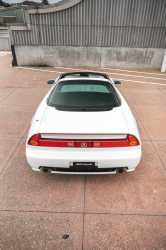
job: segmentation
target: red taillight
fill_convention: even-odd
[[[34,146],[53,147],[72,147],[81,148],[79,147],[86,148],[91,147],[98,148],[117,147],[124,147],[137,146],[140,144],[138,140],[135,136],[131,135],[126,135],[127,138],[125,139],[121,139],[103,140],[84,140],[86,141],[78,140],[65,140],[47,139],[42,139],[40,138],[40,134],[35,134],[29,139],[28,144],[29,145]]]
[[[74,141],[67,141],[67,147],[75,147],[75,145]]]
[[[138,140],[135,136],[131,135],[128,135],[129,146],[135,146],[139,145],[139,141]]]
[[[36,146],[39,146],[39,134],[37,134],[33,135],[30,139],[29,138],[28,145]]]
[[[52,147],[74,147],[75,145],[74,141],[72,140],[63,140],[41,139],[39,134],[35,134],[37,135],[33,135],[30,139],[29,138],[28,145],[35,146]]]
[[[93,143],[93,147],[97,147],[95,148],[102,147],[125,147],[129,146],[128,144],[128,140],[124,139],[125,140],[106,140],[102,141],[104,140],[98,141],[94,141]]]
[[[74,141],[58,140],[42,139],[40,139],[39,144],[39,146],[48,147],[74,147]]]

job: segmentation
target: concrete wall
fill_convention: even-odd
[[[17,59],[18,66],[23,66],[33,65],[37,66],[39,65],[43,65],[58,67],[79,67],[114,68],[157,68],[161,68],[163,60],[165,49],[143,48],[134,48],[100,47],[86,47],[64,46],[15,46],[16,55]]]
[[[11,50],[11,47],[9,41],[9,37],[0,37],[0,51],[7,51]]]

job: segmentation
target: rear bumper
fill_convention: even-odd
[[[98,172],[71,172],[65,171],[55,170],[55,168],[64,168],[69,169],[73,164],[73,162],[95,162],[95,164],[99,169],[106,168],[114,168],[114,169],[127,167],[126,172],[133,171],[139,163],[141,158],[141,146],[130,147],[120,148],[54,148],[38,147],[26,145],[26,154],[27,160],[33,170],[40,171],[40,167],[45,167],[54,168],[51,173],[74,174],[115,174],[116,170],[114,171]]]
[[[50,168],[44,168],[48,170],[47,172],[58,174],[89,174],[87,175],[96,174],[116,174],[118,172],[121,173],[123,173],[126,169],[126,172],[130,172],[135,170],[135,168],[130,169],[126,168],[109,168],[105,169],[107,168],[102,169],[102,170],[101,172],[101,168],[96,171],[90,172],[92,171],[70,171],[70,169],[66,170],[68,169],[58,168],[60,169],[56,168],[58,169]],[[39,169],[31,168],[36,171],[41,171],[43,169],[42,167]],[[123,170],[120,172],[119,171],[119,170]]]

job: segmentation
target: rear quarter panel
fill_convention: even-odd
[[[47,108],[47,99],[50,93],[54,87],[55,86],[53,86],[46,95],[43,99],[36,111],[31,121],[31,124],[27,139],[27,143],[28,141],[32,135],[37,134],[39,130],[40,124],[43,116]]]
[[[129,134],[131,134],[135,136],[136,136],[140,143],[141,145],[141,142],[139,132],[137,126],[136,120],[132,113],[131,109],[130,108],[124,98],[118,90],[116,89],[120,97],[122,102],[121,107],[122,111],[124,115],[128,126]]]

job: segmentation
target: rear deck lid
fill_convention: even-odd
[[[39,133],[72,134],[128,134],[128,128],[126,120],[120,106],[109,111],[91,112],[64,111],[57,110],[55,107],[48,106],[46,111],[42,119],[39,130]]]

